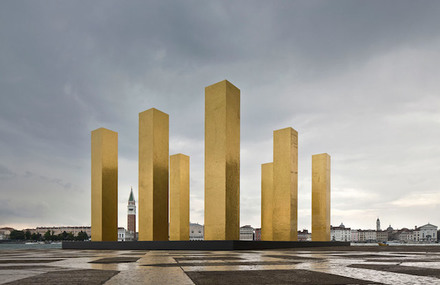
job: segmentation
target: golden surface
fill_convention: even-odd
[[[273,207],[273,241],[297,241],[297,200],[298,178],[298,132],[292,128],[286,128],[274,131],[273,138],[274,142],[273,145],[274,149],[273,156]]]
[[[331,183],[330,173],[331,175],[330,164],[331,159],[328,154],[324,153],[322,154],[312,155],[312,241],[330,241],[330,196]]]
[[[177,154],[170,156],[170,240],[189,240],[189,228],[190,218],[189,220],[190,209],[189,205],[190,201],[190,195],[189,191],[190,185],[190,180],[189,156],[182,154]]]
[[[240,182],[239,177],[240,173],[240,90],[226,80],[225,80],[205,88],[205,227],[204,240],[239,240],[239,217],[240,213],[239,204],[240,200],[239,193]]]
[[[169,171],[168,167],[169,155],[169,115],[153,108],[143,112],[139,113],[139,213],[139,236],[138,240],[145,241],[168,240],[168,177]]]
[[[267,163],[261,165],[261,239],[264,241],[273,241],[273,228],[272,224],[273,214],[273,163]]]
[[[91,134],[91,237],[92,241],[117,241],[117,236],[118,190],[118,133],[104,128],[95,129]]]

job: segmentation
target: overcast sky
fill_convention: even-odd
[[[191,221],[203,223],[204,201],[204,87],[225,79],[241,89],[241,225],[260,226],[260,164],[272,161],[272,130],[293,126],[299,133],[299,178],[298,227],[311,229],[311,155],[326,152],[332,156],[331,223],[356,228],[375,228],[376,217],[380,217],[384,229],[390,224],[395,228],[420,226],[429,222],[440,227],[440,1],[82,1],[10,1],[0,2],[0,226],[25,227],[61,225],[90,225],[90,132],[96,128],[103,127],[119,132],[119,226],[126,227],[127,202],[131,185],[138,199],[138,113],[153,107],[170,114],[170,154],[181,153],[189,155],[191,160]]]

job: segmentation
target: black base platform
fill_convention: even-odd
[[[274,249],[299,248],[316,247],[349,246],[350,246],[350,242],[340,242],[332,241],[328,242],[308,241],[251,241],[227,240],[225,241],[138,241],[116,242],[92,242],[88,241],[82,242],[62,242],[62,249],[105,250],[205,250],[212,251],[219,250],[223,251],[234,250],[251,250]]]

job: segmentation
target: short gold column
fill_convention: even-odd
[[[169,115],[153,108],[143,112],[139,113],[139,219],[139,236],[138,240],[145,241],[168,240],[168,206],[169,144]]]
[[[189,186],[190,188],[189,171],[190,171],[189,164],[189,156],[182,154],[176,154],[171,156],[170,157],[170,240],[189,240],[189,225],[190,221],[189,217],[190,211],[189,204],[190,200]]]
[[[273,218],[273,163],[267,163],[261,165],[261,239],[264,241],[273,241],[273,228],[272,224]]]
[[[312,241],[330,241],[330,205],[331,177],[330,179],[331,172],[330,168],[331,158],[326,152],[322,154],[317,154],[312,156]]]
[[[297,200],[298,178],[298,132],[292,128],[286,128],[274,131],[273,137],[274,141],[273,164],[273,201],[274,205],[273,216],[273,241],[297,241]]]
[[[92,241],[117,241],[118,221],[118,138],[118,133],[104,128],[95,129],[91,134],[91,225],[91,237]]]
[[[229,82],[225,80],[205,88],[205,227],[204,240],[239,240],[239,218],[240,212],[239,203],[240,199],[239,192],[240,182],[239,177],[240,173],[240,90]]]

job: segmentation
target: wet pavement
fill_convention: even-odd
[[[150,251],[70,250],[55,249],[29,250],[0,250],[0,284],[440,284],[440,246],[388,247],[379,247],[351,246],[351,247],[248,251]]]

